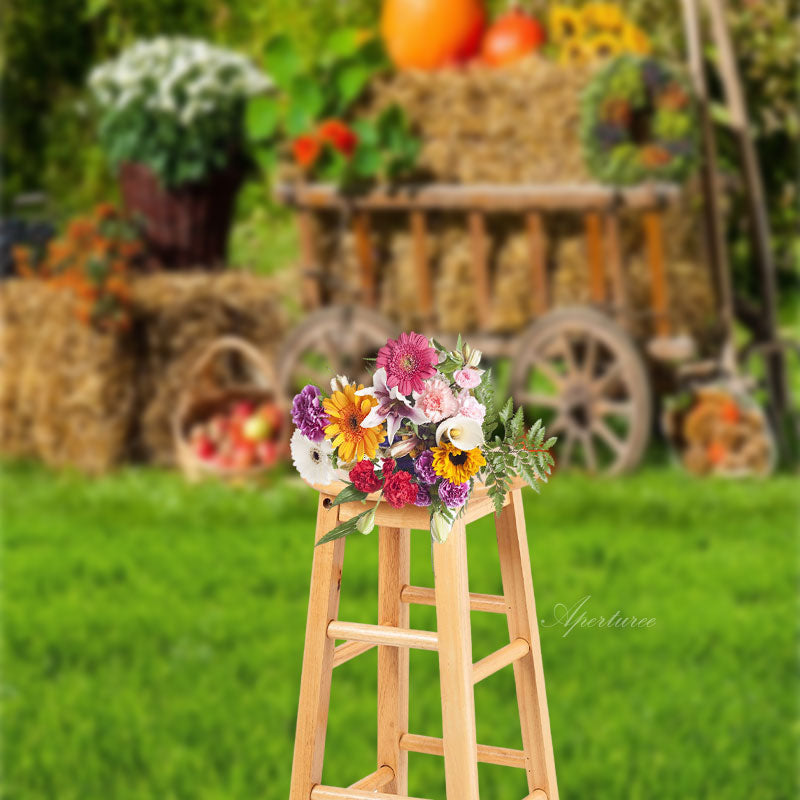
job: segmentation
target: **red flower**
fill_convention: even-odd
[[[303,135],[296,138],[292,143],[292,152],[297,163],[304,168],[308,168],[314,164],[319,156],[321,149],[321,143],[313,135]]]
[[[393,458],[388,458],[383,461],[382,468],[382,474],[384,478],[388,478],[394,471],[396,466],[396,462]]]
[[[398,471],[387,478],[384,489],[384,497],[392,507],[398,509],[408,504],[413,504],[417,496],[417,486],[412,481],[410,473],[403,471]]]
[[[329,144],[341,153],[347,157],[351,157],[358,144],[358,136],[347,125],[340,120],[336,119],[329,119],[320,124],[318,131],[318,136],[321,141]]]
[[[356,464],[349,472],[349,478],[358,490],[363,492],[370,493],[379,490],[384,482],[375,474],[374,467],[371,461],[364,459]]]

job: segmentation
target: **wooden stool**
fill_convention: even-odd
[[[376,523],[379,527],[378,625],[353,623],[337,620],[345,541],[344,537],[315,548],[313,564],[289,800],[394,800],[408,796],[407,752],[444,755],[447,800],[479,800],[478,761],[526,769],[529,792],[525,800],[558,800],[558,793],[520,485],[516,483],[495,519],[504,597],[468,592],[466,524],[495,511],[484,489],[476,487],[465,514],[457,521],[446,543],[433,545],[435,589],[410,586],[410,529],[429,530],[429,509],[410,506],[396,511],[384,502],[377,504]],[[376,771],[346,789],[321,785],[324,750],[333,668],[378,645],[378,722]],[[513,663],[524,750],[476,744],[474,684]],[[439,651],[443,739],[408,732],[409,652],[410,647]],[[511,643],[473,664],[470,610],[506,614]],[[334,494],[320,492],[315,540],[365,509],[361,502],[331,506]],[[409,603],[435,605],[438,632],[409,629]],[[346,640],[337,647],[334,640]]]

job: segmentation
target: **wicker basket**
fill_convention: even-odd
[[[185,389],[179,399],[172,426],[177,462],[186,477],[191,480],[214,476],[235,481],[245,480],[261,475],[269,466],[260,465],[245,469],[225,468],[201,458],[196,454],[188,438],[193,425],[208,420],[215,414],[229,408],[233,402],[246,401],[254,404],[273,403],[286,412],[277,441],[279,457],[284,457],[288,452],[288,436],[289,432],[288,403],[279,392],[273,367],[260,351],[244,339],[226,335],[213,341],[198,359],[190,372]]]
[[[236,197],[244,175],[244,169],[237,162],[201,181],[165,189],[156,174],[143,164],[125,163],[120,167],[119,180],[125,207],[132,214],[141,218],[144,224],[144,238],[151,256],[163,267],[175,269],[193,267],[216,268],[224,264]]]

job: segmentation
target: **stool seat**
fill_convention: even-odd
[[[408,752],[444,756],[447,800],[479,800],[478,762],[525,769],[529,793],[523,800],[559,800],[521,493],[522,480],[517,480],[506,495],[499,515],[484,485],[475,485],[466,511],[456,521],[446,542],[433,544],[434,588],[415,586],[410,583],[410,531],[429,529],[429,509],[410,506],[396,510],[374,493],[364,501],[332,505],[345,483],[320,486],[315,542],[339,524],[366,510],[364,505],[375,507],[379,544],[377,625],[338,620],[345,537],[314,547],[309,604],[289,800],[422,800],[408,797]],[[321,781],[333,669],[373,648],[378,647],[378,732],[376,770],[348,787],[328,786]],[[523,750],[478,744],[476,738],[474,685],[508,665],[513,667],[523,744]],[[408,731],[409,649],[437,650],[439,657],[443,735],[440,739]],[[504,595],[470,593],[468,585],[466,524],[494,513]],[[510,642],[496,651],[473,663],[470,617],[470,610],[506,615]],[[409,623],[410,603],[436,606],[437,631],[411,629]]]

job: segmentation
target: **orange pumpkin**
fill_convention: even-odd
[[[513,10],[494,21],[486,33],[482,47],[482,56],[485,62],[492,66],[500,66],[512,63],[537,50],[545,43],[547,37],[545,27],[537,20],[517,10]]]
[[[482,0],[384,0],[381,21],[381,31],[387,51],[395,66],[401,69],[415,68],[429,70],[465,60],[473,56],[479,51],[486,18]]]

